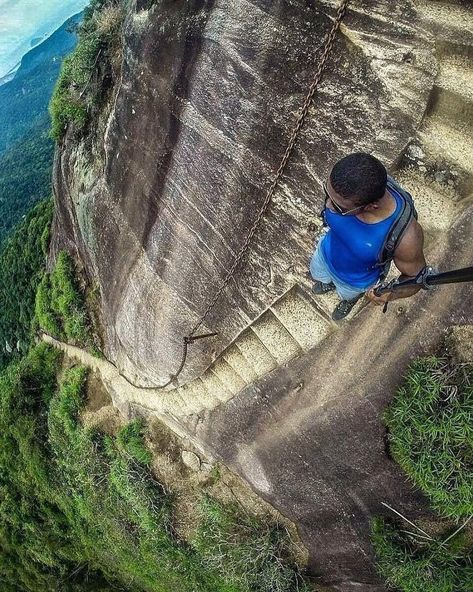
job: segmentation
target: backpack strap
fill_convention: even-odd
[[[384,242],[379,252],[377,265],[385,268],[381,277],[386,277],[392,260],[393,260],[395,251],[410,223],[413,219],[417,219],[417,213],[412,196],[397,183],[392,177],[388,176],[387,188],[396,192],[401,197],[402,203],[399,213],[393,221],[389,230],[386,235]]]
[[[325,211],[327,206],[328,197],[326,196],[325,196],[323,209],[320,211],[319,216],[319,217],[322,222],[322,226],[324,227],[328,227],[325,215]]]

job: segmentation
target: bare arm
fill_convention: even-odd
[[[423,250],[424,246],[424,236],[422,228],[416,220],[413,220],[395,251],[394,256],[394,263],[401,273],[400,280],[414,278],[425,267],[426,263]],[[375,304],[380,305],[386,302],[401,298],[406,298],[414,294],[420,290],[420,286],[411,286],[382,295],[378,297],[374,295],[373,288],[368,291],[367,296]]]

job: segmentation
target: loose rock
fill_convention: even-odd
[[[198,456],[194,453],[190,451],[182,451],[181,456],[183,463],[189,468],[194,471],[199,471],[201,467],[201,462]]]

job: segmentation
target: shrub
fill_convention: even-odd
[[[390,449],[394,458],[430,499],[435,510],[444,516],[458,519],[473,515],[473,377],[472,368],[449,365],[445,360],[431,357],[417,360],[411,366],[404,382],[384,417],[389,430]]]
[[[38,288],[35,301],[35,309],[36,319],[39,325],[39,327],[51,335],[58,336],[62,335],[60,320],[53,312],[50,305],[50,300],[51,284],[49,275],[47,274],[43,276]]]
[[[41,329],[53,336],[84,347],[94,348],[94,340],[90,320],[84,302],[84,298],[77,281],[73,260],[67,252],[61,251],[58,256],[54,270],[51,274],[45,274],[41,281],[36,295],[35,308],[36,318]]]
[[[473,588],[473,567],[471,553],[471,549],[452,539],[448,547],[434,541],[427,544],[420,545],[411,540],[395,526],[385,522],[381,519],[376,519],[373,523],[372,529],[373,541],[377,557],[377,565],[380,572],[385,578],[387,584],[395,589],[405,592],[470,592]]]
[[[143,442],[144,425],[142,421],[138,420],[135,420],[123,427],[117,434],[117,443],[121,450],[127,454],[137,462],[143,465],[150,465],[152,461],[152,454],[146,447]]]
[[[101,89],[90,84],[100,62],[100,67],[105,71],[116,66],[123,15],[120,5],[116,2],[99,0],[91,3],[84,13],[84,20],[79,29],[78,42],[75,51],[65,59],[50,103],[50,113],[52,121],[51,135],[57,141],[61,139],[68,126],[72,124],[77,132],[83,131],[88,122],[92,108],[100,102]]]
[[[308,590],[303,582],[299,581],[298,574],[282,562],[279,558],[287,558],[287,533],[283,529],[248,515],[242,515],[241,508],[231,504],[224,505],[209,497],[204,497],[201,506],[200,524],[193,545],[205,566],[221,573],[228,584],[238,585],[238,590],[246,592],[288,592],[294,590]]]

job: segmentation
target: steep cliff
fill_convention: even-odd
[[[385,590],[376,573],[369,532],[371,517],[386,513],[386,502],[412,519],[428,514],[426,503],[388,456],[381,416],[410,358],[437,348],[448,325],[472,323],[471,287],[419,295],[381,315],[365,307],[352,321],[336,327],[330,321],[325,297],[314,297],[303,287],[307,260],[318,234],[317,215],[322,203],[321,184],[334,160],[360,148],[378,155],[413,195],[426,236],[428,261],[446,269],[471,265],[473,165],[473,10],[469,1],[353,0],[339,33],[325,75],[282,181],[243,262],[201,330],[218,331],[219,336],[193,344],[178,387],[169,392],[136,388],[104,362],[103,380],[123,415],[156,415],[244,477],[257,492],[297,523],[311,556],[312,569],[341,592]],[[246,237],[280,161],[312,77],[335,12],[334,1],[142,1],[126,4],[120,69],[100,63],[91,82],[102,101],[92,107],[90,124],[80,133],[71,125],[55,156],[56,213],[51,258],[63,247],[75,252],[91,281],[100,287],[106,356],[131,380],[144,385],[161,385],[178,369],[183,339],[204,311]]]
[[[52,257],[62,247],[76,251],[90,278],[100,286],[106,353],[131,379],[149,385],[163,384],[178,367],[182,352],[182,339],[203,312],[247,234],[284,150],[320,55],[320,50],[335,13],[335,2],[294,0],[273,2],[262,0],[225,2],[216,0],[133,2],[127,4],[123,36],[123,65],[105,104],[84,137],[79,139],[70,128],[56,155],[54,186],[57,206]],[[302,278],[315,237],[314,228],[322,201],[321,183],[334,161],[348,152],[367,149],[393,168],[422,120],[437,71],[432,34],[410,0],[387,0],[382,3],[366,0],[352,3],[331,55],[327,71],[279,190],[250,248],[250,254],[207,319],[203,331],[219,331],[218,337],[193,344],[180,382],[195,378],[256,318]]]

